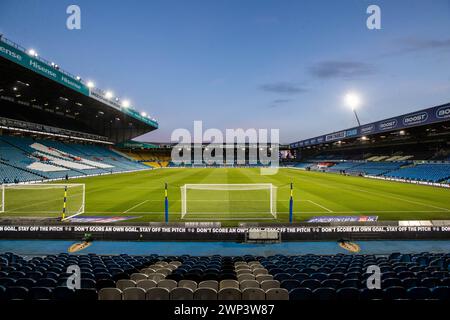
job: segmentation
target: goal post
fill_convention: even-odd
[[[204,220],[242,220],[277,219],[277,187],[270,183],[264,184],[186,184],[180,187],[181,197],[181,219]]]
[[[9,216],[16,216],[43,217],[60,218],[63,212],[65,191],[67,187],[66,208],[66,220],[85,212],[85,184],[12,184],[10,185],[1,185],[0,202],[0,213]]]

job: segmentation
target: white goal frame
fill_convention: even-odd
[[[85,213],[86,188],[85,184],[77,184],[73,183],[65,184],[56,184],[34,183],[29,184],[6,184],[0,185],[1,190],[0,195],[1,193],[0,201],[1,199],[0,213],[5,213],[5,204],[7,200],[6,197],[6,189],[10,188],[13,189],[32,189],[32,187],[40,187],[43,189],[59,188],[63,189],[73,187],[81,187],[82,191],[82,202],[79,210],[75,213],[61,220],[64,221],[79,215]],[[61,216],[63,212],[64,200],[62,197],[61,202]],[[69,202],[70,200],[65,199]]]
[[[277,203],[276,195],[277,193],[277,187],[270,183],[264,183],[260,184],[256,183],[257,184],[186,184],[180,187],[181,195],[181,219],[184,219],[187,213],[187,204],[188,200],[187,197],[187,190],[191,189],[194,190],[221,190],[225,191],[238,190],[269,190],[270,192],[269,200],[270,204],[270,213],[273,217],[273,219],[277,219],[277,209],[276,211]]]

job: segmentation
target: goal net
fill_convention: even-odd
[[[10,216],[62,217],[64,202],[65,190],[67,186],[67,192],[65,214],[65,219],[71,218],[77,215],[84,213],[85,207],[85,184],[28,184],[26,185],[1,185],[0,188],[1,193],[0,198],[0,212]]]
[[[191,220],[252,220],[277,219],[276,200],[277,188],[272,184],[186,184],[181,187],[181,218]]]

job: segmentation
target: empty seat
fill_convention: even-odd
[[[253,274],[249,273],[250,274],[245,274],[237,275],[237,281],[241,282],[245,280],[255,280],[255,276]]]
[[[172,273],[172,270],[167,268],[157,268],[156,270],[155,268],[155,273],[159,273],[164,275],[165,276],[170,275],[168,274]]]
[[[260,287],[265,291],[266,291],[273,288],[280,288],[280,282],[276,280],[265,280],[260,283]]]
[[[266,299],[266,295],[264,290],[260,288],[249,287],[242,290],[242,300],[252,300],[250,301],[257,300],[264,300]]]
[[[232,287],[225,287],[221,289],[220,289],[218,293],[218,300],[241,300],[242,297],[241,292],[238,288]]]
[[[262,281],[269,280],[273,280],[273,276],[269,274],[265,275],[259,275],[255,276],[255,280],[261,283]]]
[[[311,289],[303,287],[299,288],[297,288],[290,291],[289,294],[289,299],[292,300],[310,300],[313,298],[313,294]]]
[[[175,280],[167,279],[163,279],[157,283],[157,286],[160,287],[168,289],[170,291],[178,286],[177,282]]]
[[[234,288],[239,289],[239,282],[235,280],[221,280],[219,284],[219,289],[230,288]]]
[[[132,275],[131,273],[130,279],[136,282],[140,280],[143,280],[148,278],[148,276],[146,274],[142,273],[133,273]]]
[[[325,287],[321,287],[314,290],[313,289],[313,293],[314,299],[321,300],[334,300],[336,297],[336,290],[335,288]]]
[[[116,282],[116,287],[122,291],[122,293],[125,289],[129,288],[136,287],[136,285],[135,281],[127,279],[121,279]]]
[[[383,289],[383,296],[384,298],[389,300],[400,299],[404,299],[406,296],[406,292],[405,288],[397,286],[392,286],[394,287],[391,287]]]
[[[264,268],[257,268],[253,270],[253,274],[256,276],[257,275],[262,275],[269,274],[268,270]]]
[[[151,288],[147,290],[146,295],[146,300],[169,300],[170,298],[170,291],[166,288],[158,287],[154,287],[156,288]]]
[[[136,286],[137,287],[144,289],[146,291],[151,288],[157,287],[157,282],[153,280],[147,279],[143,279],[145,280],[141,280],[137,281]]]
[[[148,275],[148,279],[153,280],[157,282],[161,281],[161,280],[165,279],[166,276],[164,274],[157,272],[156,273],[150,274]]]
[[[198,287],[194,292],[194,300],[217,300],[218,297],[217,290],[207,287]]]
[[[52,289],[44,287],[35,287],[30,289],[29,288],[29,293],[30,299],[35,300],[48,300],[52,299]]]
[[[300,287],[300,281],[293,279],[287,279],[289,280],[285,280],[281,281],[280,286],[282,288],[284,288],[288,290],[289,291],[298,287]]]
[[[147,274],[145,275],[149,275],[152,274],[156,272],[156,270],[152,268],[144,268],[146,269],[142,269],[141,272],[142,273]]]
[[[98,300],[122,300],[122,292],[120,289],[116,288],[104,288],[100,290],[98,294]]]
[[[240,287],[241,291],[247,288],[260,288],[260,283],[255,280],[245,280],[241,282],[240,283]]]
[[[273,289],[268,289],[266,292],[266,300],[289,300],[289,295],[288,290],[287,290],[283,288],[271,288]]]
[[[177,288],[173,288],[170,292],[170,300],[193,300],[193,290],[189,288],[185,287],[175,287]]]
[[[359,298],[360,290],[359,292],[358,288],[352,287],[344,287],[336,290],[336,295],[337,299],[342,300],[358,300]]]
[[[26,300],[29,296],[29,291],[27,288],[23,287],[11,286],[13,287],[8,287],[6,290],[6,298],[9,300]]]
[[[414,287],[407,290],[407,297],[410,299],[414,300],[427,299],[431,298],[431,292],[429,288],[427,287]]]
[[[219,290],[219,282],[215,280],[207,280],[199,283],[198,286],[200,288],[211,288],[217,291]]]
[[[191,280],[182,280],[178,282],[178,287],[187,288],[192,289],[190,290],[194,291],[196,290],[198,286],[196,282]]]

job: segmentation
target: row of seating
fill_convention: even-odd
[[[425,252],[418,254],[406,254],[394,253],[388,256],[368,255],[304,255],[288,256],[284,255],[262,256],[249,255],[228,257],[218,255],[203,257],[185,255],[181,256],[161,256],[157,255],[139,256],[120,255],[116,256],[59,254],[42,257],[23,257],[10,253],[0,254],[0,296],[4,299],[54,299],[59,300],[82,299],[98,299],[100,292],[110,292],[114,299],[133,299],[138,296],[142,299],[172,299],[183,296],[187,299],[197,299],[208,296],[224,299],[246,299],[251,296],[255,299],[264,299],[286,298],[286,294],[291,299],[372,299],[448,299],[450,295],[450,254]],[[68,289],[66,285],[70,274],[66,273],[67,266],[78,265],[81,271],[81,289],[74,292]],[[381,270],[381,290],[368,290],[366,280],[368,276],[367,267],[376,264]],[[189,290],[178,289],[172,294],[173,289],[184,288]]]
[[[48,179],[58,179],[78,176],[148,169],[148,167],[136,161],[132,161],[109,149],[101,146],[69,143],[64,143],[59,141],[45,140],[39,140],[28,137],[0,136],[0,182],[6,183],[36,181]]]

